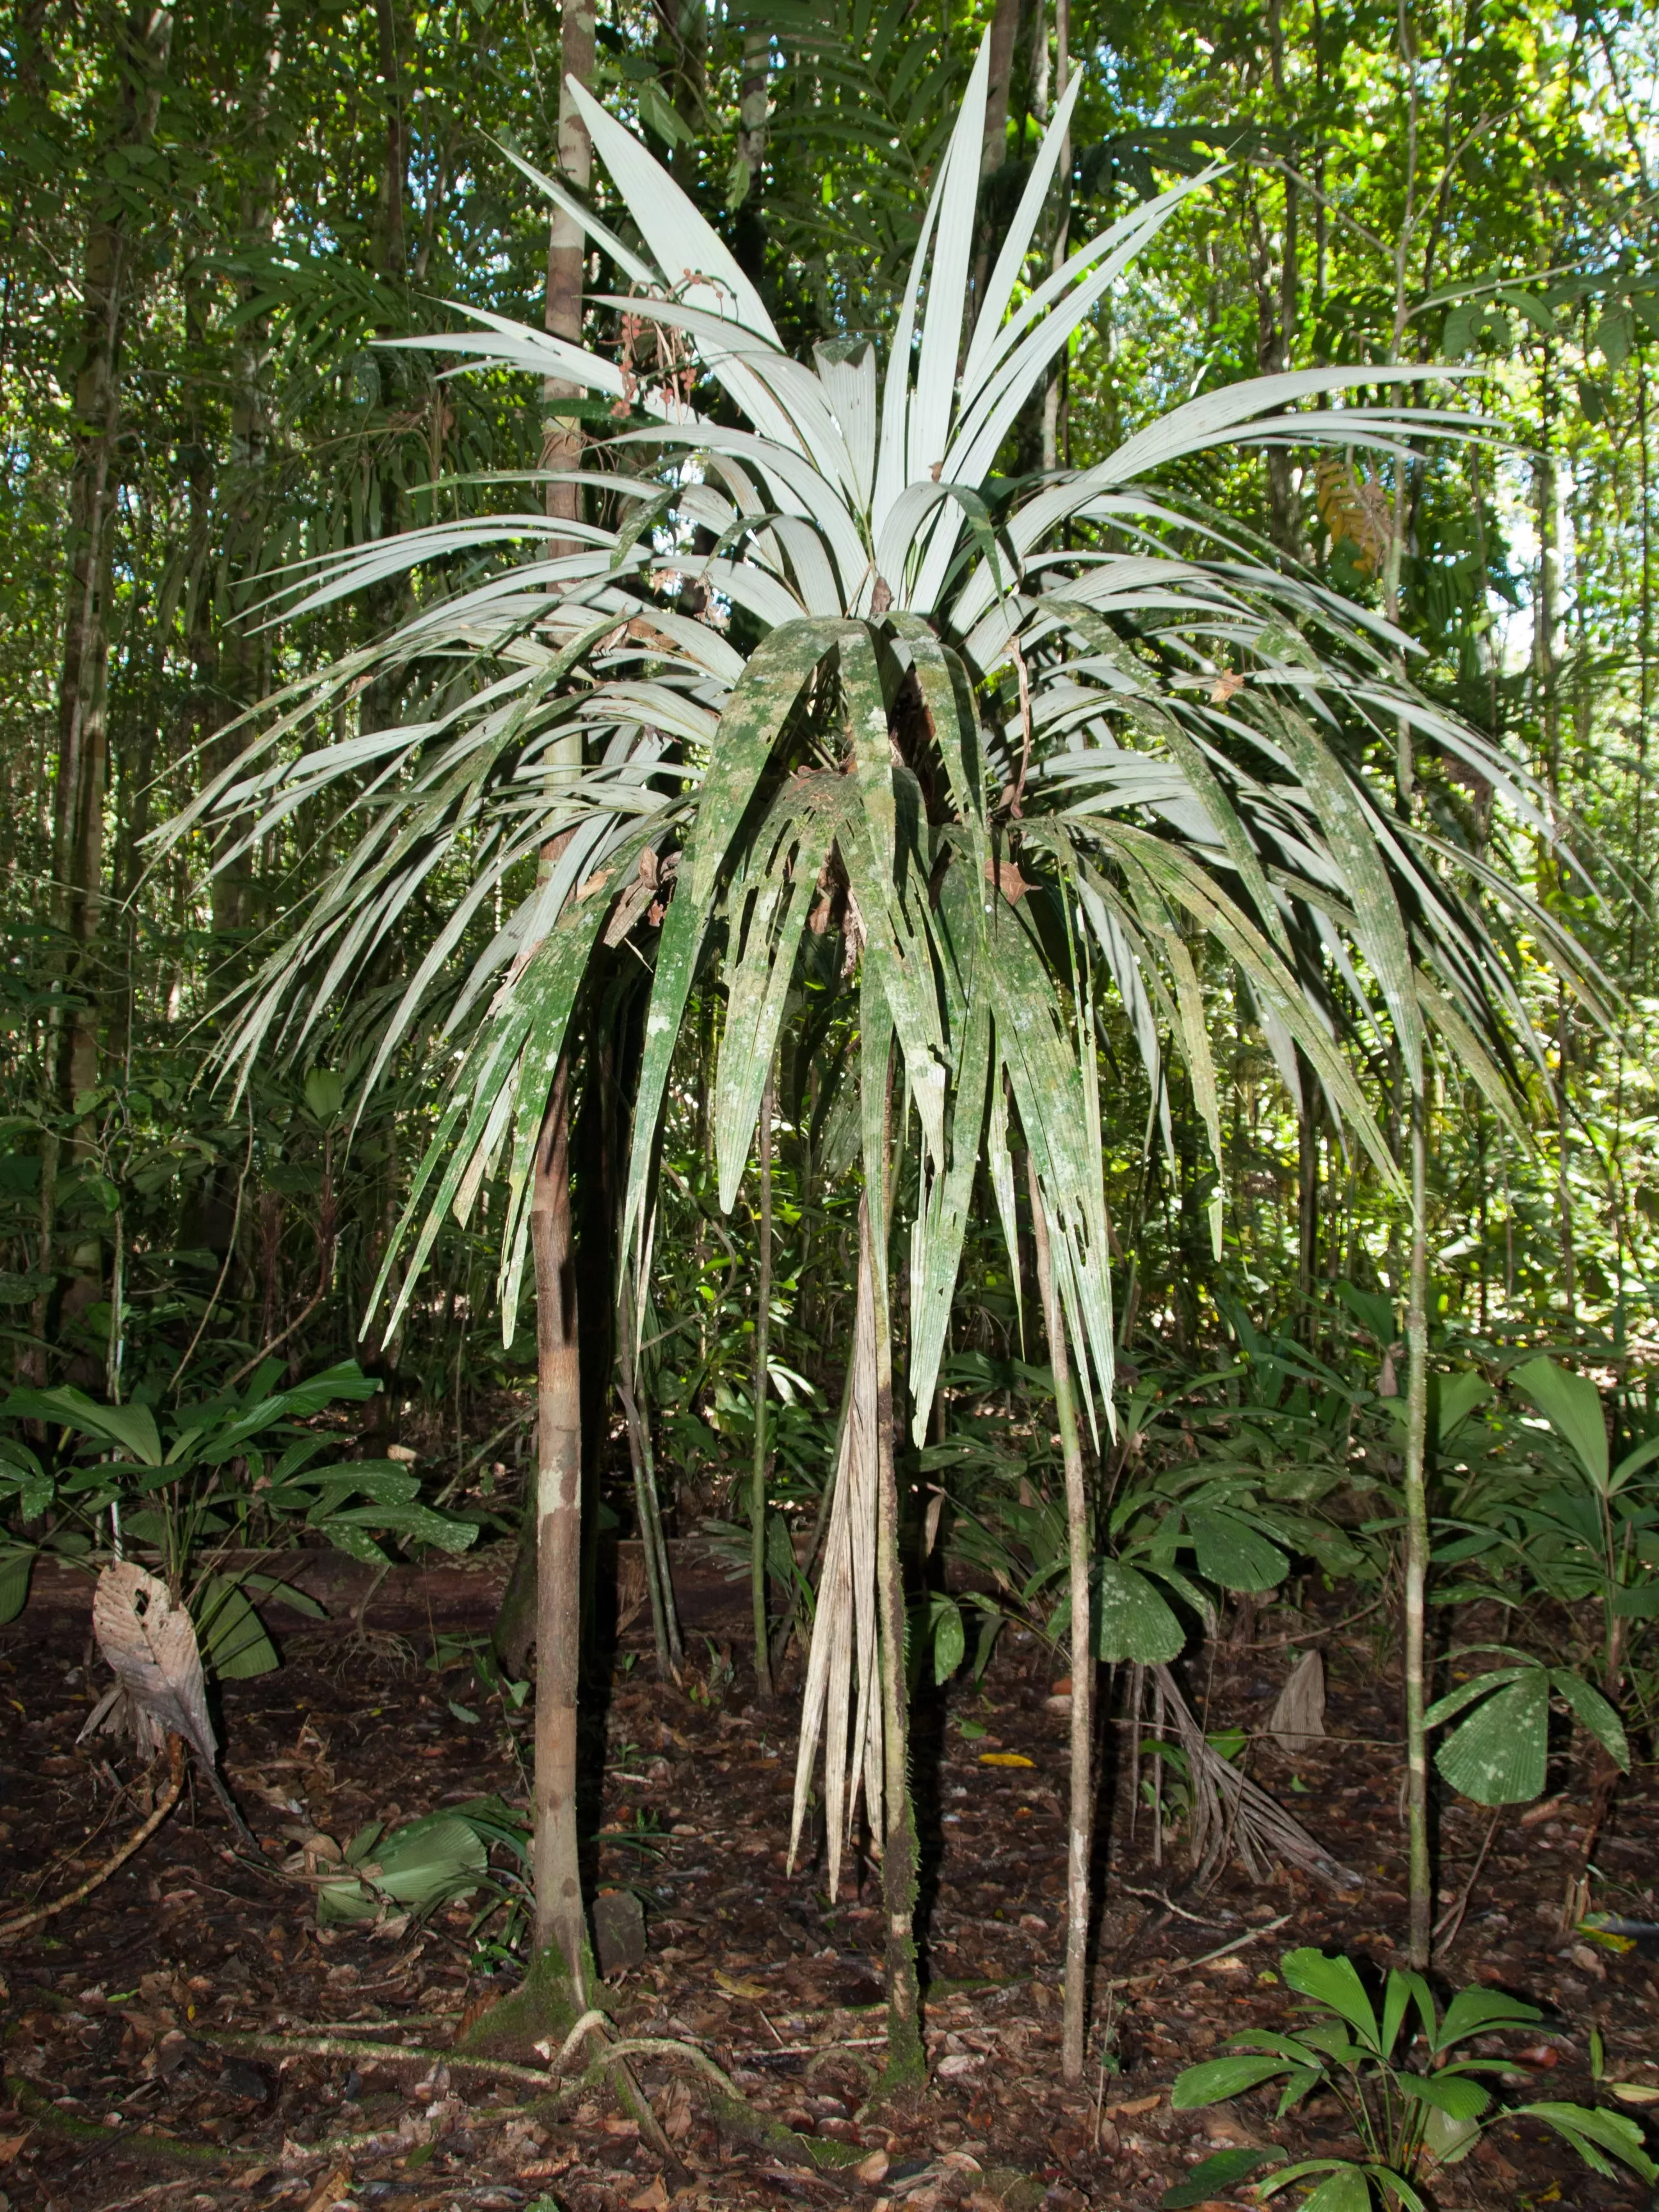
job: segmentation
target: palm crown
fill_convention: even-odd
[[[728,995],[714,1092],[720,1201],[733,1202],[805,946],[833,928],[856,977],[871,1297],[886,1328],[887,1156],[915,1115],[921,1168],[909,1240],[908,1410],[919,1437],[933,1395],[975,1182],[982,1166],[1012,1243],[1012,1104],[1039,1183],[1066,1328],[1109,1419],[1113,1342],[1096,1050],[1103,998],[1116,990],[1164,1120],[1160,1036],[1178,1039],[1220,1168],[1221,1139],[1200,947],[1208,939],[1292,1090],[1311,1079],[1392,1178],[1395,1168],[1343,1042],[1382,1042],[1417,1086],[1431,1029],[1507,1112],[1514,1043],[1542,1055],[1486,907],[1505,902],[1579,989],[1594,988],[1572,942],[1491,863],[1413,817],[1370,764],[1415,742],[1455,757],[1536,833],[1552,830],[1526,775],[1406,681],[1407,640],[1374,614],[1276,567],[1148,483],[1173,460],[1224,444],[1372,445],[1406,459],[1405,436],[1478,434],[1473,417],[1432,408],[1297,407],[1379,376],[1376,368],[1310,369],[1237,383],[1176,407],[1097,464],[1012,489],[991,474],[1014,421],[1097,301],[1203,179],[1141,205],[1027,288],[1026,270],[1078,89],[1068,88],[982,291],[971,268],[988,64],[983,49],[934,187],[890,342],[819,345],[810,367],[784,352],[757,290],[663,168],[577,86],[571,88],[638,234],[632,245],[549,179],[534,180],[580,222],[633,287],[598,303],[654,328],[693,370],[643,391],[631,367],[492,313],[437,343],[463,356],[580,386],[650,422],[620,430],[588,483],[630,518],[613,527],[524,514],[442,523],[325,563],[289,611],[301,614],[421,563],[439,580],[394,635],[290,688],[246,754],[168,834],[214,813],[263,836],[305,800],[333,792],[362,832],[246,989],[227,1051],[302,1050],[426,884],[462,885],[390,1011],[377,1012],[366,1086],[416,1028],[457,1042],[447,1097],[404,1216],[406,1300],[447,1209],[465,1212],[503,1158],[510,1194],[501,1255],[502,1314],[513,1328],[536,1144],[553,1073],[598,946],[656,939],[622,1230],[638,1279],[650,1234],[653,1153],[676,1047],[698,976],[722,959]],[[311,750],[295,743],[388,667],[414,673],[419,711]],[[670,604],[660,574],[667,558],[700,576],[753,648]],[[538,879],[480,948],[480,915],[540,852]],[[852,1758],[877,1777],[863,1722]],[[1392,367],[1396,384],[1443,372]]]

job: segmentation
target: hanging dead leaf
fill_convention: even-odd
[[[206,1705],[203,1672],[194,1626],[185,1608],[173,1603],[166,1584],[132,1561],[114,1561],[100,1572],[93,1605],[93,1627],[102,1655],[129,1692],[139,1717],[141,1747],[158,1753],[167,1735],[174,1733],[188,1741],[208,1772],[214,1772],[216,1745]]]
[[[1352,549],[1357,567],[1366,575],[1378,574],[1387,561],[1393,536],[1389,489],[1378,480],[1357,471],[1351,460],[1330,455],[1319,461],[1316,471],[1316,504],[1334,546],[1346,544]]]
[[[1284,1753],[1292,1756],[1310,1742],[1324,1737],[1325,1679],[1322,1655],[1316,1647],[1305,1652],[1291,1673],[1269,1716],[1267,1730]]]
[[[1031,883],[1024,877],[1017,863],[1011,860],[987,861],[985,870],[986,880],[992,882],[1009,903],[1017,904],[1020,898],[1033,888]]]

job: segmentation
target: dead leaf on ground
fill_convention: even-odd
[[[330,2171],[306,2202],[304,2212],[328,2212],[334,2204],[348,2198],[352,2185],[352,2169],[349,2164],[342,2163]]]

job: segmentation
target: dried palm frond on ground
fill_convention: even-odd
[[[1206,1888],[1234,1857],[1254,1880],[1265,1881],[1277,1867],[1291,1866],[1339,1892],[1358,1888],[1361,1878],[1335,1859],[1275,1800],[1210,1744],[1167,1667],[1159,1665],[1147,1670],[1162,1695],[1166,1721],[1173,1729],[1187,1765],[1189,1790],[1189,1843],[1196,1888]]]

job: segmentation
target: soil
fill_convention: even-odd
[[[373,1929],[318,1929],[304,1872],[308,1837],[337,1838],[489,1792],[526,1802],[530,1718],[490,1694],[453,1638],[293,1638],[280,1671],[222,1689],[225,1772],[271,1864],[238,1856],[223,1812],[198,1785],[138,1854],[84,1902],[3,1951],[5,2095],[0,2112],[0,2212],[113,2212],[127,2206],[538,2212],[810,2205],[826,2212],[1104,2207],[1146,2212],[1218,2147],[1276,2142],[1300,2158],[1346,2148],[1334,2106],[1276,2120],[1267,2091],[1201,2113],[1170,2110],[1174,2076],[1236,2034],[1291,2019],[1277,1955],[1297,1943],[1335,1947],[1381,1967],[1399,1958],[1406,1922],[1401,1761],[1383,1652],[1361,1632],[1328,1636],[1328,1738],[1288,1759],[1263,1738],[1249,1752],[1255,1775],[1361,1879],[1340,1896],[1286,1872],[1255,1885],[1235,1867],[1196,1896],[1178,1828],[1156,1840],[1144,1805],[1132,1832],[1127,1770],[1106,1729],[1091,2062],[1081,2089],[1060,2078],[1067,1712],[1045,1646],[1007,1634],[985,1680],[923,1704],[914,1748],[923,1856],[927,2086],[888,2102],[872,2097],[883,2057],[879,1902],[871,1868],[856,1860],[835,1901],[824,1896],[822,1852],[786,1869],[795,1733],[791,1686],[765,1710],[747,1694],[738,1614],[676,1686],[656,1680],[642,1621],[624,1633],[590,1709],[590,1872],[594,1889],[633,1889],[646,1910],[646,1957],[607,1985],[617,2031],[692,2045],[725,2068],[773,2137],[709,2106],[695,2069],[672,2053],[638,2062],[673,2160],[665,2163],[607,2088],[561,2102],[522,2078],[458,2063],[457,2040],[516,1978],[466,1905]],[[1438,1814],[1443,1899],[1454,1903],[1488,1844],[1440,1983],[1492,1982],[1545,2007],[1547,2027],[1493,2043],[1512,2063],[1504,2096],[1595,2100],[1589,2031],[1600,2029],[1608,2079],[1659,2084],[1659,1982],[1638,1954],[1607,1955],[1561,1929],[1561,1899],[1579,1856],[1589,1785],[1564,1768],[1558,1799],[1499,1818],[1453,1802]],[[1,1750],[0,1893],[14,1905],[71,1889],[137,1822],[147,1801],[143,1762],[102,1737],[76,1745],[102,1674],[72,1613],[32,1611],[0,1634],[0,1698],[14,1715]],[[1643,2206],[1644,2188],[1591,2175],[1534,2123],[1507,2124],[1434,2185],[1437,2207]],[[1653,1770],[1638,1769],[1596,1849],[1597,1904],[1649,1919],[1656,1826]],[[1209,1672],[1207,1726],[1261,1730],[1295,1654],[1284,1647],[1221,1647]]]

